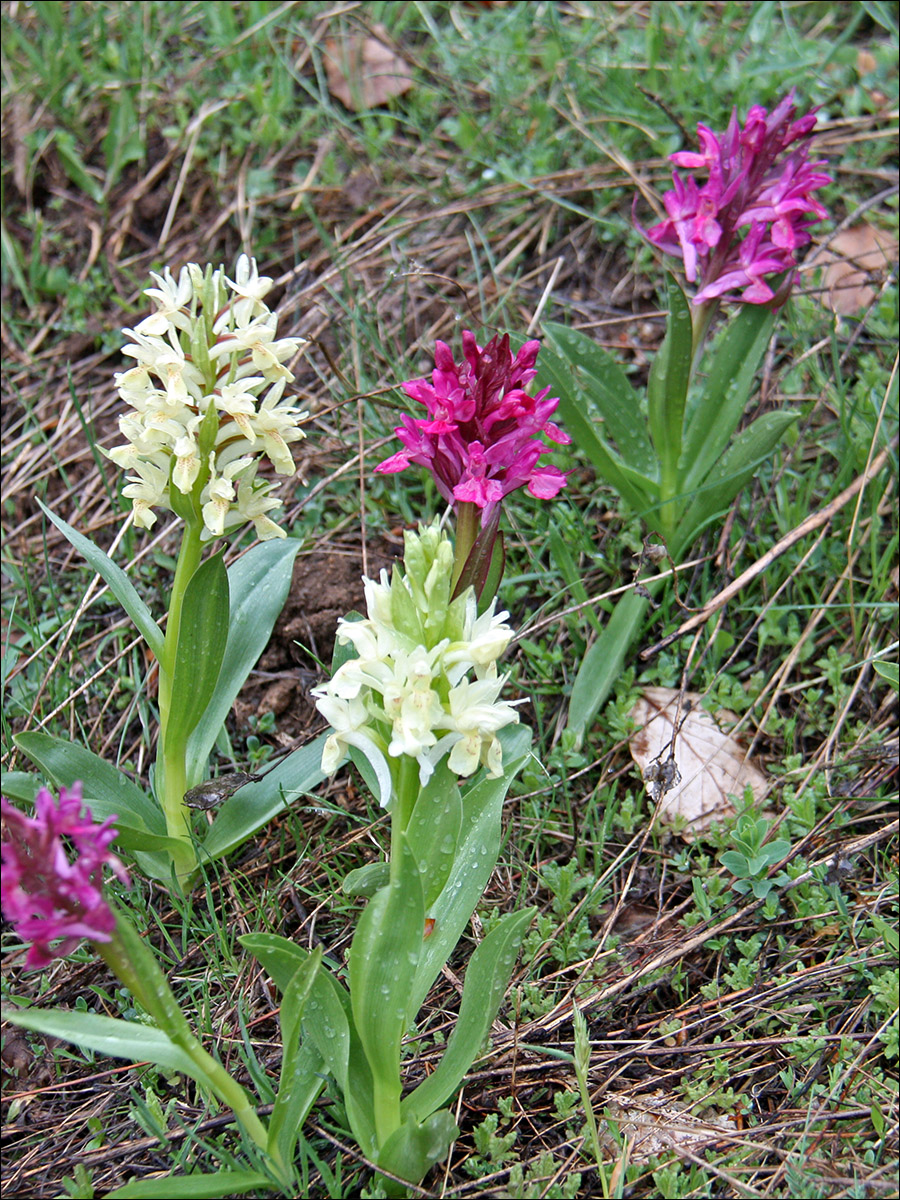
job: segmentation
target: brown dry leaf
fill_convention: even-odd
[[[898,260],[898,245],[892,235],[866,222],[843,231],[831,239],[828,248],[821,251],[814,259],[815,264],[824,268],[822,301],[825,306],[840,314],[853,314],[867,307],[875,299],[878,277],[885,275]]]
[[[715,1114],[703,1119],[694,1116],[685,1104],[658,1090],[651,1094],[633,1098],[623,1096],[605,1099],[604,1105],[622,1137],[633,1139],[629,1161],[640,1164],[673,1151],[685,1150],[698,1156],[713,1143],[738,1132],[732,1117]],[[617,1157],[620,1152],[619,1144],[604,1127],[600,1138]]]
[[[768,787],[766,777],[747,759],[746,751],[734,737],[721,729],[712,716],[702,708],[700,694],[685,693],[680,715],[680,727],[675,743],[676,772],[664,794],[658,814],[661,821],[671,824],[678,815],[688,823],[681,835],[688,842],[716,821],[736,816],[732,796],[741,797],[749,784],[757,801],[763,799]],[[641,769],[649,794],[655,798],[666,776],[679,695],[677,690],[650,686],[629,714],[638,726],[629,743],[630,753]],[[722,711],[719,718],[730,723],[736,720],[733,714]]]
[[[376,36],[365,36],[359,33],[350,34],[339,42],[330,38],[326,40],[324,59],[329,91],[348,108],[354,111],[365,110],[383,105],[390,97],[404,93],[412,87],[411,70],[407,63],[393,51],[387,43],[389,35],[383,25],[374,25],[372,31]]]

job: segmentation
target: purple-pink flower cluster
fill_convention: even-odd
[[[796,251],[810,241],[809,229],[828,213],[812,193],[832,179],[820,169],[826,164],[808,161],[810,136],[816,122],[815,110],[795,120],[794,89],[769,113],[762,106],[752,106],[742,129],[734,111],[727,131],[720,139],[705,125],[697,124],[701,152],[678,152],[669,157],[677,166],[708,172],[707,180],[701,187],[694,178],[673,173],[674,190],[663,197],[668,219],[643,232],[656,246],[683,259],[687,280],[702,284],[693,300],[696,305],[722,296],[758,305],[786,300],[797,263]],[[786,274],[776,294],[765,277]]]
[[[39,968],[71,952],[82,938],[108,943],[115,927],[115,916],[102,895],[102,870],[105,863],[127,884],[128,875],[119,859],[107,849],[115,837],[114,816],[99,824],[94,823],[89,807],[82,810],[82,785],[76,782],[70,790],[61,789],[58,803],[47,789],[41,788],[36,796],[34,817],[28,817],[2,797],[0,806],[4,827],[0,853],[3,867],[0,894],[3,914],[24,941],[32,942],[26,958],[26,967]],[[72,861],[63,838],[69,843]]]
[[[431,469],[440,493],[449,502],[473,503],[482,510],[482,525],[486,525],[501,498],[524,485],[537,498],[552,499],[566,483],[566,473],[552,466],[538,464],[539,457],[552,448],[542,438],[564,445],[572,440],[550,419],[559,404],[558,398],[548,398],[549,387],[532,396],[526,389],[537,374],[535,364],[541,344],[536,340],[526,342],[514,357],[507,335],[495,337],[481,348],[470,331],[463,331],[464,363],[455,363],[449,346],[438,340],[435,349],[435,366],[431,380],[417,379],[402,384],[408,396],[425,406],[428,416],[420,419],[405,415],[395,432],[405,448],[375,467],[383,473],[399,472],[413,463]]]

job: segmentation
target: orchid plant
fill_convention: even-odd
[[[303,1022],[318,1073],[328,1074],[344,1105],[352,1131],[364,1153],[385,1172],[384,1187],[395,1194],[398,1179],[416,1183],[446,1154],[458,1131],[447,1104],[478,1054],[504,995],[517,951],[534,910],[509,912],[493,926],[468,963],[458,1019],[437,1069],[405,1096],[402,1091],[403,1040],[434,981],[457,944],[498,861],[503,799],[529,753],[531,733],[520,724],[515,703],[501,698],[505,680],[496,664],[514,636],[505,612],[496,612],[496,593],[505,560],[499,522],[502,498],[523,486],[539,498],[553,498],[565,484],[565,472],[538,461],[553,446],[570,440],[551,419],[559,402],[546,391],[529,394],[540,343],[528,342],[513,356],[507,336],[496,337],[482,348],[468,330],[463,335],[464,363],[456,364],[449,346],[438,341],[432,378],[405,383],[406,394],[426,408],[427,417],[404,416],[396,432],[404,448],[375,469],[388,474],[416,465],[427,467],[456,517],[456,547],[437,522],[405,535],[404,568],[365,582],[367,615],[340,622],[332,678],[312,693],[332,729],[323,749],[322,770],[331,774],[350,756],[391,818],[387,857],[351,872],[342,885],[348,894],[370,897],[350,947],[346,984],[331,970],[317,973]],[[299,947],[271,934],[242,938],[282,989],[308,957]]]
[[[281,506],[272,484],[256,476],[263,459],[281,476],[295,473],[291,446],[305,436],[299,426],[306,415],[285,398],[285,387],[295,378],[287,365],[302,347],[300,338],[277,338],[277,315],[264,304],[273,280],[259,275],[255,260],[241,254],[232,280],[221,268],[184,266],[176,279],[167,268],[145,293],[156,309],[126,333],[125,353],[136,365],[116,376],[117,391],[128,409],[118,420],[123,442],[104,453],[129,475],[122,494],[131,501],[133,523],[149,531],[161,510],[174,513],[181,527],[181,541],[163,630],[126,575],[103,550],[42,505],[42,510],[104,579],[135,624],[159,666],[157,755],[149,793],[88,748],[35,730],[18,735],[16,743],[56,786],[70,787],[82,779],[97,814],[117,813],[117,844],[133,853],[146,875],[183,885],[198,865],[198,838],[184,797],[206,780],[210,755],[237,694],[265,646],[286,597],[299,545],[269,515]],[[207,861],[233,849],[282,807],[287,790],[294,796],[318,782],[319,747],[304,747],[243,789],[237,802],[226,801],[203,835],[199,853]],[[261,541],[227,569],[214,543],[250,522]],[[3,776],[6,794],[33,800],[36,781],[22,772]]]
[[[27,817],[3,797],[2,881],[0,888],[3,915],[30,946],[24,965],[39,969],[70,953],[85,937],[145,1013],[147,1021],[130,1021],[82,1011],[11,1007],[3,1009],[3,1018],[26,1029],[67,1040],[94,1051],[141,1062],[148,1061],[197,1081],[211,1099],[231,1109],[243,1139],[248,1166],[223,1170],[214,1175],[183,1176],[179,1181],[179,1195],[190,1197],[276,1190],[289,1197],[300,1193],[292,1162],[300,1130],[322,1082],[298,1069],[297,1023],[319,964],[320,951],[301,964],[285,987],[280,1016],[285,1045],[279,1090],[267,1125],[256,1112],[264,1101],[249,1094],[199,1042],[146,941],[139,934],[123,905],[104,892],[103,868],[109,867],[126,886],[130,877],[108,846],[117,836],[115,815],[98,824],[83,803],[80,783],[54,797],[43,787],[36,795],[34,817]],[[117,1198],[173,1195],[171,1178],[131,1182],[107,1195]]]
[[[812,111],[798,118],[793,89],[771,112],[754,105],[742,126],[735,112],[722,137],[698,124],[699,151],[682,151],[670,156],[676,166],[705,174],[705,181],[674,173],[674,189],[664,197],[666,219],[642,232],[651,244],[681,260],[690,295],[670,276],[668,330],[650,371],[644,398],[613,359],[586,335],[555,323],[544,326],[553,348],[543,359],[544,377],[561,393],[561,414],[597,472],[662,540],[675,562],[709,524],[720,516],[800,414],[786,409],[764,412],[738,433],[753,390],[757,370],[771,338],[777,309],[787,301],[797,274],[798,252],[811,241],[810,228],[828,214],[814,193],[831,179],[820,162],[810,162],[810,143],[817,116]],[[576,746],[622,670],[626,653],[640,632],[656,583],[624,594],[581,664],[572,692],[567,726]],[[716,315],[725,300],[739,305],[739,311],[707,352],[706,343]]]

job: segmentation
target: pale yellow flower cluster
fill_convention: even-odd
[[[479,616],[471,588],[451,602],[452,547],[436,523],[415,533],[406,532],[405,575],[395,568],[392,580],[382,571],[380,581],[364,579],[368,619],[339,621],[337,642],[352,645],[357,655],[342,664],[328,682],[312,690],[316,705],[333,729],[323,748],[322,770],[333,774],[353,747],[366,757],[376,776],[382,805],[387,805],[395,791],[396,764],[404,755],[417,760],[420,784],[424,786],[444,756],[452,773],[468,778],[482,765],[493,778],[503,774],[502,749],[497,732],[519,720],[514,703],[499,699],[506,677],[498,674],[497,661],[514,637],[505,612],[495,612],[495,601]]]
[[[274,485],[255,478],[259,460],[266,456],[278,474],[293,475],[295,468],[290,445],[305,437],[298,425],[308,414],[283,401],[284,388],[295,378],[286,365],[305,342],[297,338],[276,338],[277,316],[263,303],[273,280],[259,276],[255,259],[240,255],[233,279],[195,264],[184,266],[176,280],[167,268],[162,275],[152,274],[158,286],[145,291],[157,310],[124,334],[131,340],[122,352],[136,360],[136,366],[114,377],[121,398],[134,410],[120,417],[118,426],[126,442],[104,453],[131,474],[122,494],[132,500],[134,523],[149,529],[156,521],[155,507],[183,513],[191,505],[202,518],[204,539],[220,536],[251,520],[260,539],[286,536],[267,514],[282,505],[271,493]],[[173,486],[185,499],[173,497]]]

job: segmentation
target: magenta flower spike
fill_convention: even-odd
[[[782,303],[789,293],[797,263],[796,251],[811,240],[809,229],[828,214],[812,193],[832,179],[821,170],[824,162],[809,162],[809,141],[816,122],[815,110],[795,120],[794,89],[770,112],[758,105],[751,108],[742,129],[734,111],[726,133],[719,138],[704,124],[697,125],[701,152],[678,152],[669,157],[679,167],[707,172],[705,184],[673,172],[674,190],[663,197],[668,219],[641,233],[662,250],[682,258],[687,281],[701,284],[692,301],[696,306],[721,297],[756,304]],[[784,275],[775,291],[766,277]]]
[[[47,789],[41,787],[35,801],[35,816],[27,817],[4,798],[0,798],[0,811],[4,825],[1,850],[3,871],[0,892],[3,914],[24,941],[32,942],[25,961],[28,968],[40,968],[71,952],[83,937],[96,942],[109,942],[116,924],[114,914],[102,896],[102,868],[106,863],[125,884],[130,880],[120,860],[107,849],[115,835],[113,816],[100,824],[94,823],[90,809],[83,807],[81,783],[75,783],[71,789],[61,789],[58,803]]]
[[[420,419],[405,415],[395,432],[405,448],[376,466],[376,472],[396,473],[414,464],[429,468],[441,494],[450,504],[472,504],[481,510],[481,525],[486,528],[504,496],[524,486],[541,500],[554,497],[566,483],[567,474],[557,468],[537,462],[551,447],[546,443],[567,444],[571,439],[550,419],[558,406],[558,398],[548,398],[549,387],[532,396],[526,389],[537,374],[535,364],[541,343],[529,340],[513,357],[508,335],[498,336],[479,348],[471,331],[463,331],[464,362],[456,365],[449,346],[438,340],[435,349],[435,368],[430,379],[416,379],[402,384],[407,395],[425,407],[428,415]]]

